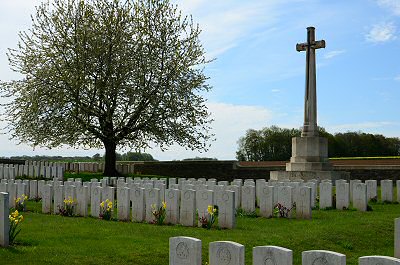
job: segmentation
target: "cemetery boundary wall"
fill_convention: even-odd
[[[195,178],[214,178],[218,180],[224,180],[231,181],[237,178],[248,179],[269,179],[269,175],[270,171],[276,171],[285,170],[285,161],[248,162],[228,161],[152,161],[150,162],[129,162],[129,164],[133,164],[134,174],[152,175],[156,175],[172,177]],[[335,170],[340,171],[345,171],[350,172],[350,179],[359,179],[364,181],[370,179],[374,179],[379,181],[385,179],[400,180],[400,159],[389,159],[393,161],[381,160],[364,160],[332,161]]]

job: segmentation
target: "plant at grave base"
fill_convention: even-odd
[[[10,214],[9,217],[10,224],[9,231],[9,244],[12,245],[17,235],[20,233],[21,229],[17,229],[24,219],[24,217],[23,216],[19,214],[18,210],[16,210]]]
[[[64,206],[60,207],[59,208],[59,214],[63,216],[73,216],[74,214],[74,208],[76,204],[76,201],[70,197],[69,196],[67,200],[66,198],[64,201]]]
[[[25,211],[25,207],[26,207],[25,203],[28,198],[25,194],[20,195],[22,196],[16,198],[15,201],[15,209],[21,212]]]
[[[99,217],[104,220],[111,220],[112,218],[112,212],[113,204],[109,199],[105,199],[107,200],[101,202],[100,205],[100,213]]]
[[[162,225],[164,222],[166,215],[166,208],[167,206],[165,202],[163,201],[161,206],[157,209],[156,205],[155,204],[151,205],[152,209],[152,213],[154,217],[153,223],[158,225]]]
[[[236,211],[235,215],[240,217],[244,217],[257,218],[258,216],[256,211],[255,210],[253,211],[247,211],[242,208],[238,208]]]
[[[211,229],[213,225],[217,220],[218,216],[217,218],[216,212],[217,214],[217,209],[213,206],[212,205],[208,205],[207,211],[207,215],[199,218],[199,222],[201,223],[201,227],[209,229]]]
[[[378,200],[377,201],[377,196],[374,196],[374,197],[370,199],[370,202],[376,203]]]
[[[274,208],[274,214],[277,218],[278,217],[288,218],[291,211],[296,208],[296,204],[294,202],[291,208],[289,208],[280,203],[277,203]]]

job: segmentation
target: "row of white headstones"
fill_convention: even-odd
[[[57,178],[58,179],[64,179],[64,166],[57,164],[51,164],[47,163],[46,166],[44,163],[39,165],[18,165],[0,164],[0,179],[13,179],[16,177],[24,177],[22,176],[33,178],[39,178],[41,177],[49,179]]]
[[[202,243],[199,239],[188,237],[173,237],[169,239],[169,265],[202,265]],[[245,265],[245,246],[235,242],[227,241],[218,241],[209,243],[209,264],[216,265]],[[253,248],[253,265],[293,265],[292,250],[275,246],[258,246]],[[346,265],[346,256],[340,253],[323,250],[302,251],[302,265],[314,265],[318,264],[341,265]],[[400,265],[400,217],[395,220],[395,257],[381,256],[364,256],[359,258],[359,265]]]
[[[0,191],[10,193],[10,207],[15,207],[15,198],[19,197],[24,194],[31,198],[42,198],[42,213],[58,213],[60,207],[64,206],[64,199],[69,198],[76,200],[76,215],[88,216],[88,206],[91,205],[90,215],[96,217],[100,215],[100,202],[108,199],[114,203],[117,194],[118,206],[118,219],[126,221],[131,219],[129,215],[132,206],[132,220],[140,222],[144,221],[153,222],[152,205],[158,210],[163,200],[167,203],[167,211],[166,222],[191,226],[199,225],[196,215],[196,209],[199,217],[208,217],[207,209],[208,205],[218,205],[220,214],[219,226],[225,228],[233,228],[235,224],[235,211],[241,207],[245,212],[254,212],[257,204],[260,208],[260,215],[267,218],[273,215],[275,206],[277,202],[290,209],[296,202],[296,218],[311,219],[312,209],[315,205],[317,191],[315,182],[304,183],[298,182],[271,182],[244,180],[236,180],[229,185],[228,181],[203,180],[169,179],[168,183],[169,189],[166,189],[166,179],[112,178],[104,178],[99,183],[97,179],[82,183],[80,179],[70,179],[65,182],[55,180],[51,181],[21,180],[0,180]],[[377,191],[377,180],[368,180],[365,184],[357,180],[351,181],[350,184],[343,180],[337,180],[336,185],[336,208],[341,210],[350,206],[350,197],[354,207],[362,211],[367,210],[368,199],[376,197]],[[319,182],[320,208],[332,207],[332,182],[328,181]],[[392,201],[393,197],[393,184],[391,180],[382,180],[381,184],[382,190],[382,200]],[[117,186],[117,188],[109,186],[109,184]],[[396,181],[399,187],[400,181]],[[354,190],[351,194],[348,190]],[[348,187],[352,185],[352,189]]]

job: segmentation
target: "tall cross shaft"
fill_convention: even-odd
[[[325,40],[315,41],[315,27],[307,27],[307,42],[305,43],[296,44],[296,49],[298,52],[302,51],[306,51],[306,76],[305,95],[304,118],[304,123],[301,137],[318,136],[317,115],[317,108],[316,85],[316,69],[315,50],[321,48],[325,48]]]

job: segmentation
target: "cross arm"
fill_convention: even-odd
[[[301,51],[305,51],[308,45],[307,43],[297,43],[296,46],[296,51],[300,52]]]

